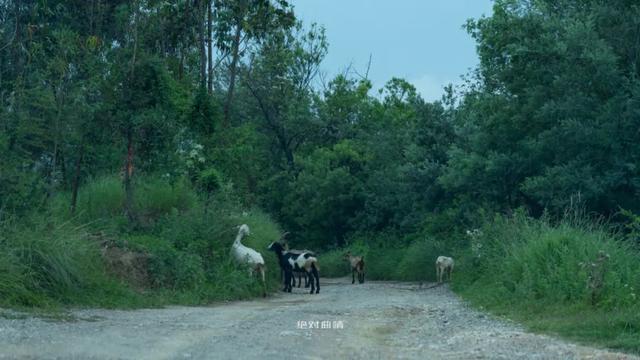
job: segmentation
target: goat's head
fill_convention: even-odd
[[[285,251],[287,251],[289,250],[289,246],[287,238],[290,233],[289,232],[285,232],[281,235],[280,242],[283,246]]]
[[[241,225],[240,225],[238,229],[239,229],[239,233],[245,236],[249,236],[251,233],[249,228],[248,225],[244,224],[243,224]]]
[[[351,251],[347,251],[344,255],[344,257],[343,255],[344,259],[349,260],[351,257]]]
[[[277,242],[272,242],[267,248],[268,250],[276,252],[282,252],[284,249],[283,245],[280,243],[276,241]]]

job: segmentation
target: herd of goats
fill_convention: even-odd
[[[266,248],[276,253],[284,285],[283,291],[290,292],[295,285],[294,273],[298,275],[298,287],[301,287],[301,277],[305,276],[305,288],[310,287],[310,294],[317,294],[320,290],[318,261],[314,252],[307,250],[299,250],[289,249],[286,239],[287,232],[282,237],[282,242],[274,241]],[[251,277],[255,274],[260,274],[263,286],[263,296],[266,296],[265,261],[259,252],[242,244],[242,239],[251,234],[248,225],[244,224],[239,227],[238,233],[232,246],[231,253],[235,261],[248,267]],[[365,282],[365,264],[363,256],[352,256],[351,252],[347,252],[344,257],[350,264],[352,272],[352,284],[355,283],[356,275],[360,284]],[[439,256],[436,261],[436,271],[439,284],[443,282],[443,277],[450,279],[454,264],[454,259],[444,256]]]

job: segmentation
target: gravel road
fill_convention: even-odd
[[[368,282],[362,285],[350,285],[350,279],[323,279],[320,295],[310,295],[296,288],[293,294],[276,294],[267,299],[213,305],[208,307],[175,307],[129,311],[99,310],[73,310],[67,320],[15,316],[6,311],[0,319],[0,359],[308,359],[599,359],[639,359],[633,356],[572,344],[562,340],[528,333],[516,325],[497,320],[467,307],[446,286],[436,287],[409,283],[387,282]]]

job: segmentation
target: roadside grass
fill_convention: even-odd
[[[640,287],[640,264],[638,251],[619,235],[611,232],[604,224],[582,218],[566,219],[555,225],[544,219],[534,220],[519,213],[512,217],[498,217],[483,226],[482,233],[474,252],[468,251],[459,260],[453,289],[472,304],[490,312],[520,322],[532,331],[555,334],[578,342],[594,344],[640,354],[640,304],[637,292]],[[602,254],[609,255],[608,259],[600,264],[597,259]]]
[[[116,177],[95,178],[80,188],[76,215],[71,215],[69,208],[70,194],[59,194],[53,199],[49,211],[18,220],[7,220],[0,224],[0,307],[27,310],[55,311],[68,307],[134,308],[163,306],[170,304],[200,305],[212,302],[245,299],[261,296],[263,287],[257,277],[250,277],[247,270],[230,260],[230,250],[240,224],[245,223],[251,227],[251,235],[243,240],[244,244],[261,252],[266,261],[268,292],[279,288],[280,277],[275,256],[267,251],[268,244],[280,238],[281,231],[275,222],[258,209],[242,209],[230,193],[209,197],[207,207],[190,185],[182,180],[172,183],[152,178],[139,178],[135,194],[135,206],[139,219],[137,224],[129,225],[123,214],[124,191]]]
[[[451,240],[449,244],[426,234],[415,234],[407,238],[394,241],[378,242],[375,237],[357,238],[345,248],[332,250],[320,256],[324,276],[333,277],[350,276],[350,269],[342,257],[349,249],[356,255],[365,255],[367,280],[435,281],[435,259],[441,254],[452,255],[457,262],[453,275],[452,289],[472,305],[482,310],[520,323],[533,332],[551,334],[582,343],[601,346],[640,355],[640,252],[623,235],[611,230],[606,223],[574,214],[556,223],[544,219],[533,219],[519,212],[510,217],[500,216],[486,220],[481,228],[481,236],[473,240],[464,234],[449,234]],[[406,244],[393,247],[378,245],[381,243]],[[603,254],[609,255],[601,264],[597,259]]]
[[[552,335],[586,345],[595,345],[629,353],[640,354],[640,315],[636,309],[606,310],[583,305],[571,305],[535,302],[504,304],[490,304],[477,300],[474,294],[455,290],[473,306],[496,316],[514,321],[525,326],[528,330],[535,333]]]
[[[50,307],[80,303],[88,305],[108,307],[118,305],[122,302],[128,302],[136,297],[129,289],[119,284],[117,280],[109,277],[104,271],[97,246],[86,239],[86,230],[67,222],[54,222],[51,218],[33,217],[20,223],[8,222],[3,223],[0,238],[0,297],[0,306]]]

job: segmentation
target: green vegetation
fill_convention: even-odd
[[[586,340],[610,347],[640,352],[640,316],[637,311],[639,305],[638,288],[640,281],[640,266],[638,250],[631,247],[629,242],[606,230],[603,226],[582,220],[564,220],[553,226],[546,220],[535,220],[519,214],[510,218],[498,217],[484,226],[482,235],[477,238],[476,251],[467,253],[460,261],[454,288],[465,298],[475,304],[498,314],[523,322],[533,330],[552,332],[578,340]],[[607,259],[598,263],[599,252],[609,255]]]
[[[254,235],[245,242],[263,253],[268,262],[270,291],[278,287],[277,263],[264,247],[289,230],[291,247],[319,252],[324,276],[347,275],[346,250],[365,257],[368,279],[433,281],[435,257],[445,254],[455,257],[454,288],[475,304],[526,322],[533,328],[638,352],[638,318],[632,312],[640,286],[638,252],[640,228],[640,61],[639,29],[640,7],[630,0],[496,0],[492,16],[468,21],[465,28],[476,41],[480,63],[461,88],[447,87],[440,101],[425,102],[410,83],[394,77],[377,94],[369,81],[349,71],[314,87],[328,45],[323,28],[298,22],[292,5],[285,0],[115,1],[110,2],[9,0],[0,4],[0,306],[148,306],[176,303],[196,304],[219,300],[247,298],[260,294],[259,284],[229,260],[229,250],[238,224],[248,223]],[[577,207],[590,216],[567,220],[566,211]],[[482,228],[483,236],[471,239],[465,230]]]
[[[99,178],[79,190],[83,200],[78,202],[77,215],[71,216],[64,207],[53,208],[50,212],[18,222],[6,221],[2,225],[0,266],[3,270],[0,280],[0,306],[36,306],[49,308],[61,305],[79,305],[112,307],[153,306],[171,303],[200,304],[222,300],[242,299],[260,295],[261,289],[259,282],[247,276],[247,270],[229,260],[229,252],[237,231],[237,224],[245,223],[249,225],[254,235],[244,240],[245,245],[265,250],[269,243],[280,238],[280,229],[268,216],[258,210],[252,210],[242,213],[229,200],[214,198],[215,207],[209,206],[205,212],[204,204],[193,190],[183,183],[172,184],[158,180],[143,181],[136,195],[136,210],[140,215],[140,221],[132,229],[121,210],[125,195],[120,183],[112,178]],[[268,271],[269,287],[273,291],[278,285],[280,272]],[[277,269],[276,259],[265,254],[268,269]],[[66,203],[67,194],[60,194],[54,204]]]

